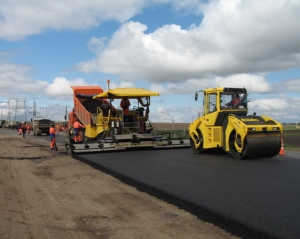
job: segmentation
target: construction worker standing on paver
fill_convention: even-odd
[[[79,119],[75,119],[77,120],[73,123],[74,135],[74,141],[77,142],[82,141],[79,131],[80,128],[85,128],[85,126],[80,123]]]
[[[52,125],[51,126],[49,130],[50,138],[50,145],[51,151],[55,151],[57,150],[56,143],[56,137],[55,139],[56,133],[54,124]]]
[[[128,115],[129,113],[129,107],[131,104],[127,97],[125,97],[121,100],[120,105],[120,106],[123,110],[123,115]]]

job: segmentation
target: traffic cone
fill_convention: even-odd
[[[283,140],[281,137],[281,148],[279,154],[280,155],[285,155],[284,147]]]

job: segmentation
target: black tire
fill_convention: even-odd
[[[203,149],[203,137],[201,133],[199,133],[197,139],[200,143],[201,142],[199,147],[196,147],[196,146],[192,138],[190,138],[190,143],[192,151],[197,154],[200,154]]]
[[[247,149],[247,143],[245,140],[243,147],[241,148],[243,148],[241,153],[237,151],[237,150],[234,144],[236,142],[234,141],[241,142],[237,137],[236,139],[236,134],[232,134],[229,139],[229,143],[230,153],[235,159],[240,159],[238,160],[246,159]]]

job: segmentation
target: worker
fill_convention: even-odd
[[[103,113],[104,118],[105,117],[108,117],[109,110],[110,106],[109,106],[108,102],[104,101],[102,103],[101,109]]]
[[[80,123],[79,119],[75,119],[77,120],[73,123],[74,135],[74,141],[77,142],[81,141],[82,140],[80,135],[79,130],[81,128],[85,128],[85,126]]]
[[[120,106],[123,110],[123,115],[128,115],[129,113],[129,106],[131,105],[130,102],[127,97],[125,97],[121,100],[120,105]]]
[[[26,130],[26,134],[29,135],[30,135],[31,126],[29,125],[27,125]]]
[[[22,132],[23,138],[26,138],[26,134],[27,128],[26,124],[23,124],[22,128]]]
[[[51,151],[55,151],[57,150],[56,143],[56,139],[55,135],[56,136],[55,126],[56,125],[52,124],[49,129],[50,141],[50,145]]]
[[[240,98],[239,94],[233,94],[233,97],[231,101],[225,104],[227,107],[233,107],[238,105],[238,104],[242,102]]]
[[[19,135],[22,135],[22,127],[20,125],[18,132]]]

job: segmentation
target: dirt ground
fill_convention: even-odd
[[[7,239],[74,238],[84,239],[101,238],[131,239],[140,238],[181,238],[226,239],[236,238],[211,224],[203,222],[189,213],[127,185],[108,175],[72,158],[64,153],[64,149],[51,153],[49,145],[39,144],[31,138],[23,139],[20,135],[3,134],[0,128],[0,239]]]

